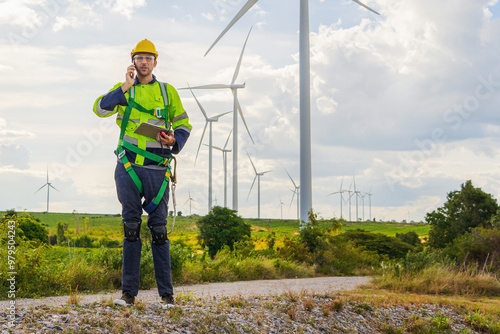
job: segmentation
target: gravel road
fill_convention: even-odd
[[[429,333],[477,333],[463,311],[441,303],[415,304],[382,303],[343,295],[342,290],[351,290],[370,282],[370,277],[323,277],[320,278],[268,280],[184,286],[176,287],[175,292],[178,298],[176,307],[163,310],[160,305],[156,289],[140,291],[135,306],[121,307],[112,304],[109,300],[121,296],[120,292],[92,295],[83,295],[78,305],[68,304],[69,296],[51,297],[40,299],[17,299],[14,311],[7,309],[8,301],[0,301],[0,334],[38,333],[42,334],[69,333],[138,334],[195,334],[218,333],[292,334],[301,333],[315,334],[330,333]]]
[[[372,278],[366,277],[320,277],[318,278],[247,281],[239,282],[189,285],[175,287],[175,295],[183,294],[185,295],[189,293],[199,298],[212,297],[253,296],[279,295],[285,292],[303,292],[313,293],[330,292],[344,290],[352,290],[361,285],[368,284]],[[63,306],[68,300],[69,296],[59,296],[37,299],[16,299],[16,308],[20,309],[29,307],[31,305],[35,307],[43,305],[48,306]],[[121,291],[111,293],[88,295],[81,295],[82,299],[79,304],[89,304],[103,300],[101,299],[117,298],[121,296]],[[147,303],[159,301],[157,289],[140,290],[136,300]],[[9,306],[10,300],[5,301],[0,301],[0,310],[4,310]]]

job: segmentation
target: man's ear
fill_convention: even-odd
[[[155,59],[153,68],[155,68],[157,65],[157,60]]]

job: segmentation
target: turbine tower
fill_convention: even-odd
[[[47,213],[49,213],[49,202],[50,192],[50,188],[52,188],[57,191],[60,191],[54,187],[49,181],[48,170],[48,166],[47,168],[47,179],[46,183],[35,192],[35,194],[39,191],[46,186],[47,186]]]
[[[261,172],[259,173],[255,167],[247,151],[247,155],[250,161],[254,171],[255,172],[255,176],[247,198],[248,201],[248,199],[255,183],[256,179],[258,180],[258,219],[260,219],[260,177],[266,173],[271,172],[269,171]]]
[[[372,220],[371,209],[371,197],[373,194],[371,192],[372,188],[371,187],[368,193],[365,193],[366,196],[367,194],[369,201],[369,218],[370,222]]]
[[[281,210],[281,219],[283,219],[283,208],[284,202],[283,204],[282,200],[280,196],[280,201],[279,205]]]
[[[309,9],[308,0],[300,0],[300,40],[299,44],[300,72],[300,157],[300,182],[302,187],[301,210],[302,215],[300,221],[302,229],[304,223],[308,221],[308,213],[312,208],[312,189],[311,156],[311,133],[310,110],[310,55],[309,32]],[[224,35],[258,0],[248,0],[228,25],[217,38],[205,54],[205,57],[215,45]],[[363,4],[358,0],[352,0],[367,9],[379,15],[380,14]]]
[[[224,207],[227,207],[227,153],[232,151],[230,149],[226,149],[230,137],[232,132],[232,129],[229,134],[225,144],[223,148],[217,147],[218,146],[213,146],[213,148],[218,150],[222,152],[223,157],[224,171]]]
[[[195,161],[195,165],[197,158],[203,139],[204,135],[208,125],[210,124],[209,131],[209,173],[208,171],[209,176],[208,197],[208,211],[210,212],[212,208],[212,122],[218,122],[219,118],[231,112],[231,111],[214,116],[209,118],[201,104],[196,97],[191,88],[190,90],[206,120],[205,126],[201,137],[196,156]]]
[[[194,87],[190,89],[231,89],[233,96],[233,150],[233,192],[232,197],[233,203],[233,210],[238,210],[238,111],[249,135],[253,144],[254,141],[247,126],[241,107],[237,98],[237,90],[240,89],[245,88],[245,83],[241,84],[237,84],[235,83],[239,73],[244,52],[251,30],[251,28],[246,39],[242,50],[231,82],[229,85],[225,84],[213,84]],[[179,88],[183,90],[187,88]]]
[[[358,197],[360,196],[361,192],[356,189],[356,186],[355,177],[353,174],[354,189],[354,193],[356,201],[356,221],[360,220],[359,219],[358,208]]]

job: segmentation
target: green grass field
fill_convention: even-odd
[[[57,231],[57,224],[60,220],[68,225],[69,236],[74,236],[83,234],[85,230],[89,236],[99,238],[106,237],[113,240],[120,240],[123,238],[122,233],[121,215],[74,213],[50,213],[30,212],[30,214],[39,219],[48,229],[50,235],[55,235]],[[422,240],[427,237],[430,227],[428,224],[418,223],[372,222],[345,222],[343,226],[343,231],[358,229],[363,229],[370,232],[379,233],[390,236],[394,236],[398,233],[406,233],[412,231],[418,234]],[[292,235],[299,232],[299,226],[297,220],[283,219],[246,219],[244,220],[252,226],[252,235],[257,239],[263,239],[272,233],[276,234],[278,240],[287,235]],[[200,217],[195,215],[194,216],[180,217],[176,218],[174,229],[169,238],[173,241],[181,239],[185,242],[192,245],[196,245],[197,228],[196,223]],[[319,220],[319,227],[328,227],[332,222],[325,220]],[[172,225],[172,218],[169,216],[167,228],[170,232]],[[143,216],[143,222],[147,222],[147,216]],[[89,222],[85,225],[86,219]],[[2,215],[6,212],[0,212]]]

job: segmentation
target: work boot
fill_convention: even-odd
[[[131,295],[131,294],[127,292],[123,292],[122,297],[119,299],[114,300],[114,304],[116,305],[125,306],[134,304],[135,300],[135,297]]]
[[[175,307],[173,295],[171,294],[164,294],[161,298],[162,309],[166,309]]]

